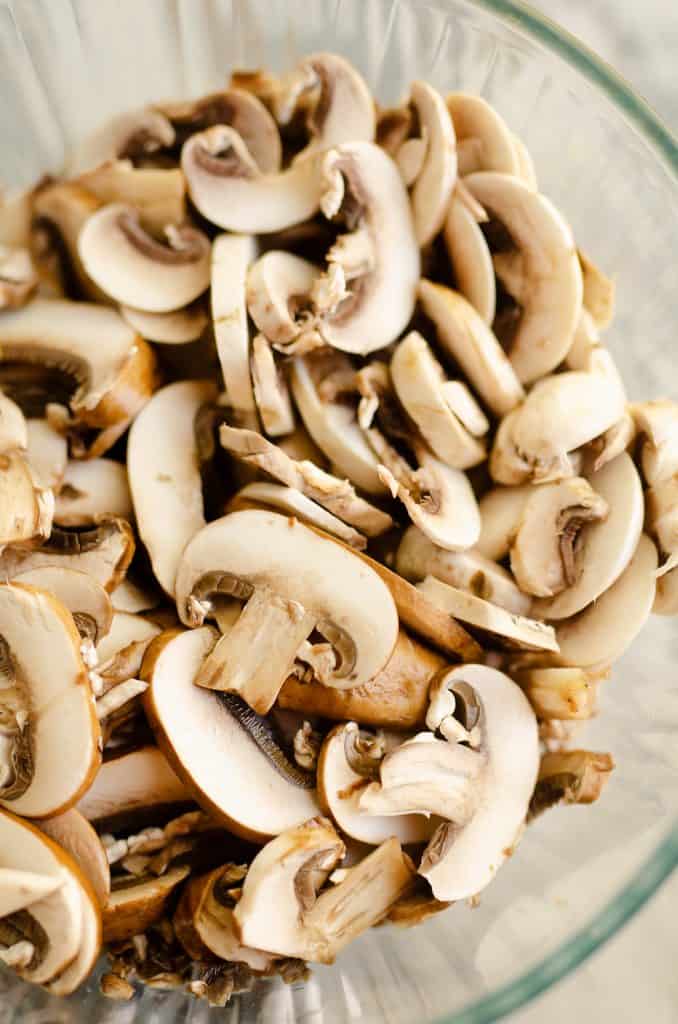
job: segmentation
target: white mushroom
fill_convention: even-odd
[[[136,419],[130,432],[128,444],[128,467],[129,481],[139,533],[150,554],[154,574],[165,591],[173,595],[179,561],[186,544],[204,525],[202,490],[195,435],[195,418],[202,406],[216,399],[216,388],[209,381],[180,381],[160,389]]]
[[[560,651],[560,659],[563,664],[583,667],[609,665],[620,657],[636,637],[652,610],[656,589],[655,575],[658,559],[656,547],[646,535],[641,535],[635,554],[622,574],[599,598],[572,618],[559,623],[556,633]]]
[[[524,383],[529,383],[552,371],[562,360],[569,349],[582,308],[582,276],[570,228],[550,201],[509,174],[481,172],[469,176],[464,182],[491,217],[497,219],[510,234],[514,247],[511,251],[494,254],[495,271],[506,289],[521,307],[521,316],[511,343],[509,356],[519,378]]]
[[[320,273],[320,269],[307,260],[286,251],[270,250],[256,260],[250,267],[247,274],[247,304],[249,313],[259,330],[273,343],[286,351],[297,350],[301,341],[311,333],[318,337],[310,307],[310,297],[314,284]]]
[[[658,577],[656,581],[656,594],[652,609],[654,614],[663,615],[678,615],[678,568],[674,568]]]
[[[510,671],[511,677],[520,685],[538,717],[542,721],[577,721],[591,718],[597,711],[597,697],[599,684],[609,676],[609,670],[601,673],[593,673],[577,667],[536,666]]]
[[[481,533],[475,547],[480,554],[493,561],[501,561],[508,553],[519,527],[525,502],[533,493],[532,485],[506,486],[495,487],[485,493],[480,500],[479,509],[481,520]]]
[[[186,864],[171,867],[163,874],[157,877],[152,876],[118,888],[113,888],[103,914],[103,940],[108,943],[115,943],[133,939],[137,935],[143,935],[150,926],[158,922],[167,914],[172,894],[190,873],[190,866]]]
[[[191,799],[190,792],[173,771],[159,749],[148,746],[107,759],[101,767],[91,787],[79,801],[76,809],[89,821],[101,821],[144,809],[163,808],[171,805],[185,803]]]
[[[630,410],[639,431],[645,438],[641,453],[642,470],[648,485],[653,487],[674,476],[678,471],[678,404],[665,398],[648,402],[631,404]]]
[[[19,406],[0,391],[0,454],[17,449],[26,449],[28,442],[28,436],[27,423]]]
[[[191,198],[201,214],[222,229],[237,232],[265,233],[277,231],[309,219],[317,212],[322,194],[322,183],[318,159],[313,156],[293,164],[289,169],[274,173],[262,173],[242,138],[234,129],[224,125],[216,125],[192,136],[183,145],[181,163]]]
[[[199,339],[207,326],[209,321],[204,302],[199,299],[184,307],[168,313],[159,313],[149,312],[124,305],[120,306],[120,312],[127,323],[145,339],[154,343],[166,345],[182,345]]]
[[[457,139],[459,170],[460,175],[467,175],[475,171],[496,171],[508,175],[520,175],[520,159],[516,149],[514,138],[501,117],[488,102],[479,96],[461,92],[453,92],[446,97],[447,106],[452,118]]]
[[[615,292],[615,282],[604,274],[600,270],[586,254],[579,249],[577,253],[582,273],[583,283],[583,305],[592,318],[597,328],[602,330],[610,324],[614,314]]]
[[[528,149],[521,139],[514,133],[512,133],[512,139],[516,158],[518,166],[518,175],[527,186],[534,191],[538,191],[538,185],[535,166]]]
[[[0,456],[0,551],[6,545],[15,544],[38,543],[49,536],[53,519],[54,499],[51,490],[44,488],[34,473],[29,463],[19,451],[11,451]]]
[[[99,583],[86,573],[72,569],[55,566],[44,566],[18,573],[15,579],[18,583],[29,585],[50,594],[71,613],[75,625],[82,639],[81,652],[88,665],[94,648],[110,630],[113,614],[110,597]]]
[[[186,182],[180,168],[135,168],[130,161],[121,159],[104,164],[79,176],[75,183],[96,197],[100,203],[121,203],[135,208],[148,231],[161,236],[168,224],[182,224],[186,218]]]
[[[112,608],[117,612],[131,613],[133,614],[150,611],[158,607],[161,602],[160,592],[156,589],[148,586],[145,582],[141,584],[127,577],[114,590],[111,595]]]
[[[177,578],[176,595],[180,617],[187,625],[199,626],[211,612],[213,595],[234,596],[247,601],[231,633],[223,637],[198,674],[197,685],[237,692],[258,712],[267,713],[298,656],[308,663],[321,682],[341,688],[357,686],[374,676],[386,664],[396,642],[399,621],[393,599],[382,579],[351,551],[294,520],[266,511],[253,510],[233,513],[204,527],[185,548]],[[326,644],[312,645],[305,643],[315,629],[328,639]],[[354,593],[362,593],[361,608],[356,607]],[[311,569],[322,564],[322,576]]]
[[[505,485],[507,489],[516,490],[523,484],[532,478],[533,467],[519,450],[512,434],[521,410],[519,406],[505,416],[498,425],[488,463],[489,474],[494,482]],[[544,466],[539,466],[540,474],[539,482],[555,480],[575,475],[575,467],[572,460],[565,454],[561,454],[558,458],[552,459]]]
[[[404,533],[396,555],[396,568],[401,575],[415,583],[431,575],[460,590],[466,591],[518,615],[528,615],[532,600],[522,593],[509,573],[500,565],[479,553],[476,549],[458,552],[448,551],[433,544],[420,530],[413,526]]]
[[[70,175],[81,174],[109,161],[120,159],[136,159],[149,157],[161,150],[171,147],[174,143],[175,133],[171,123],[160,111],[149,108],[142,109],[117,115],[106,122],[88,137],[84,141],[76,150],[69,162],[68,168]]]
[[[252,342],[251,365],[252,382],[257,406],[265,432],[272,437],[277,437],[291,433],[294,429],[294,416],[287,384],[281,367],[277,365],[269,340],[264,334],[258,334]]]
[[[95,714],[88,674],[80,652],[81,640],[70,613],[47,593],[19,583],[0,585],[0,649],[6,686],[2,691],[0,738],[2,742],[0,803],[20,814],[35,817],[45,817],[59,813],[71,807],[91,783],[100,763],[100,733]]]
[[[495,415],[502,416],[510,412],[523,398],[523,389],[508,359],[491,330],[469,302],[460,294],[442,285],[424,279],[419,282],[418,291],[419,300],[423,311],[435,324],[439,344],[446,354],[457,363],[483,402]]]
[[[532,614],[551,620],[569,618],[600,597],[618,578],[628,565],[637,547],[643,525],[644,507],[641,481],[630,456],[623,453],[587,478],[591,489],[608,508],[607,516],[585,526],[573,554],[570,573],[564,565],[569,585],[556,596],[533,602]],[[525,517],[529,508],[536,499],[531,497],[523,512]]]
[[[216,238],[212,246],[211,307],[216,345],[228,399],[236,424],[256,429],[258,425],[257,411],[250,371],[250,342],[246,302],[246,278],[248,267],[255,257],[257,245],[251,235],[222,235]]]
[[[62,879],[57,875],[42,874],[19,868],[0,867],[0,920],[28,907],[34,903],[52,893],[62,885]]]
[[[101,458],[87,461],[69,461],[66,465],[62,483],[56,498],[55,521],[63,525],[86,525],[105,515],[117,516],[129,520],[133,519],[133,508],[126,466],[111,459]]]
[[[243,508],[262,507],[285,513],[322,530],[336,537],[352,547],[363,549],[367,542],[365,536],[348,525],[296,488],[262,481],[248,484],[237,493],[229,504],[229,511],[236,511]]]
[[[50,236],[55,235],[67,255],[69,267],[80,294],[85,298],[94,302],[110,303],[109,296],[87,275],[78,250],[78,237],[84,225],[91,215],[99,209],[101,202],[94,194],[77,183],[57,181],[39,189],[35,196],[33,207],[33,214],[38,231],[48,226]]]
[[[52,489],[56,494],[60,490],[67,470],[68,458],[68,440],[50,424],[49,419],[29,418],[26,422],[27,438],[26,457],[37,480],[42,487]]]
[[[0,309],[19,307],[26,303],[38,285],[38,277],[30,253],[27,249],[11,247],[0,244]]]
[[[491,328],[495,315],[496,305],[496,290],[494,269],[489,248],[481,229],[465,201],[455,192],[449,205],[443,232],[446,248],[452,267],[457,288],[476,310],[484,322]]]
[[[166,313],[183,307],[198,297],[210,284],[210,241],[203,233],[187,225],[165,227],[166,245],[153,238],[142,226],[139,215],[133,207],[120,203],[104,205],[87,220],[78,237],[78,250],[86,272],[104,291],[118,302],[150,313]]]
[[[100,906],[104,906],[110,893],[111,883],[110,867],[101,841],[95,830],[79,810],[72,808],[62,814],[40,822],[40,830],[70,855],[91,884]]]
[[[486,446],[473,435],[455,414],[447,400],[445,388],[445,374],[426,341],[418,332],[412,331],[397,345],[390,363],[391,376],[395,390],[406,411],[419,429],[435,455],[448,465],[458,469],[465,469],[484,461],[486,454]]]
[[[678,565],[678,473],[671,478],[666,479],[648,489],[645,494],[646,510],[646,528],[657,541],[660,551],[668,558],[659,571],[660,576]]]
[[[253,713],[243,702],[202,689],[194,684],[202,664],[214,646],[217,636],[214,630],[205,627],[171,636],[157,646],[146,672],[150,686],[144,697],[144,706],[161,745],[174,769],[203,808],[237,834],[258,842],[277,834],[317,813],[312,777],[291,764],[279,746],[266,720]]]

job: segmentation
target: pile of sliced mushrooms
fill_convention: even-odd
[[[0,217],[0,959],[24,979],[66,996],[88,978],[105,943],[109,957],[100,990],[116,999],[133,999],[143,986],[187,990],[217,1006],[272,974],[298,982],[313,962],[330,963],[354,937],[378,924],[414,925],[460,901],[474,900],[514,851],[529,819],[555,804],[594,802],[614,766],[610,754],[576,747],[578,726],[597,713],[599,689],[651,613],[678,614],[678,407],[666,399],[632,404],[601,336],[613,317],[613,284],[576,245],[565,219],[539,189],[529,153],[494,110],[479,96],[440,93],[421,80],[397,109],[379,108],[356,70],[341,57],[319,52],[284,76],[236,71],[224,91],[193,101],[166,103],[115,118],[75,152],[64,176],[4,198]]]

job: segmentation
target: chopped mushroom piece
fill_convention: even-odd
[[[151,925],[163,916],[173,892],[190,873],[189,865],[171,867],[165,874],[118,888],[113,887],[103,914],[103,937],[107,943],[118,942],[144,932]]]
[[[316,318],[311,309],[313,288],[320,275],[320,269],[307,260],[286,251],[270,250],[252,264],[247,274],[247,302],[249,313],[258,328],[279,350],[287,353],[311,350],[323,343],[316,329]]]
[[[578,249],[577,253],[582,273],[583,285],[583,305],[593,319],[597,328],[602,329],[608,327],[612,320],[614,314],[615,292],[615,285],[614,280],[607,277],[586,254]]]
[[[640,434],[645,438],[641,451],[642,470],[646,481],[650,487],[655,486],[672,477],[678,472],[678,403],[664,399],[658,399],[650,402],[633,404],[630,409]]]
[[[561,803],[568,804],[590,804],[598,799],[615,766],[612,756],[606,753],[596,753],[585,750],[570,750],[546,753],[542,755],[537,783],[530,803],[529,814],[531,820],[549,808]]]
[[[668,572],[664,573],[657,578],[655,599],[653,605],[652,610],[654,614],[663,615],[678,615],[678,568],[674,568]]]
[[[256,404],[266,433],[273,438],[292,433],[295,423],[288,387],[281,367],[277,365],[270,343],[262,333],[254,338],[252,344],[251,365],[252,381]]]
[[[511,672],[512,679],[522,687],[539,720],[581,720],[591,718],[597,711],[598,684],[609,675],[609,671],[594,674],[580,668],[554,667],[535,667],[515,670]]]
[[[249,508],[268,508],[275,511],[286,512],[302,521],[338,538],[354,548],[363,550],[368,542],[365,536],[342,521],[296,488],[265,482],[254,482],[241,489],[229,503],[227,511],[231,512]]]

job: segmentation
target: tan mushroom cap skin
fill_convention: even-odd
[[[520,170],[519,160],[511,133],[501,117],[488,102],[479,96],[461,92],[454,92],[447,95],[446,102],[454,124],[459,154],[459,174],[465,176],[475,171],[495,171],[510,175],[518,175]]]
[[[32,754],[32,776],[25,791],[13,799],[0,801],[16,813],[36,818],[49,817],[63,812],[74,805],[91,784],[101,762],[101,735],[87,670],[80,653],[81,640],[70,613],[48,593],[20,583],[0,585],[0,631],[12,656],[18,661],[17,678],[28,691]]]
[[[553,204],[541,194],[533,191],[516,177],[490,172],[478,172],[465,179],[465,183],[477,201],[506,227],[516,246],[516,254],[500,254],[504,263],[509,255],[522,292],[515,296],[522,306],[522,313],[509,355],[512,364],[522,384],[529,384],[553,370],[567,354],[581,313],[583,297],[582,275],[571,230]],[[509,292],[513,283],[506,281]],[[495,270],[502,276],[495,260]]]
[[[468,207],[455,192],[450,203],[444,225],[443,235],[458,289],[476,310],[484,322],[491,328],[494,319],[496,307],[496,288],[494,268],[490,251],[479,225]]]

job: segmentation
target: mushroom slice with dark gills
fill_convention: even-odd
[[[187,543],[205,524],[202,489],[196,433],[196,418],[203,407],[216,400],[216,388],[211,381],[179,381],[163,388],[156,393],[133,424],[128,441],[128,476],[140,538],[148,550],[156,578],[166,592],[173,596],[180,558]]]
[[[161,111],[148,107],[117,115],[106,122],[86,138],[76,150],[69,164],[69,175],[81,174],[110,161],[129,159],[136,160],[150,158],[173,145],[175,140],[175,131],[168,118]]]
[[[200,805],[218,821],[243,838],[261,842],[316,814],[318,809],[312,777],[293,765],[275,741],[267,723],[241,702],[229,695],[216,694],[194,685],[197,674],[216,642],[219,635],[211,628],[203,627],[192,631],[165,634],[154,641],[146,657],[142,674],[150,685],[143,698],[145,709],[160,746],[172,766]]]
[[[238,693],[254,710],[265,714],[274,702],[281,687],[297,660],[309,665],[316,678],[327,685],[350,689],[374,677],[387,664],[398,635],[398,613],[389,589],[374,571],[349,549],[293,519],[263,510],[244,510],[207,524],[186,546],[177,575],[176,597],[179,616],[189,626],[199,626],[213,611],[215,596],[235,597],[246,602],[238,620],[206,660],[195,681],[201,686]],[[309,639],[316,630],[326,641],[316,644]],[[356,605],[355,594],[361,594],[360,606]]]
[[[124,321],[115,311],[95,304],[37,298],[21,309],[0,314],[0,383],[7,394],[19,404],[27,415],[43,415],[47,403],[57,401],[69,405],[76,427],[95,432],[87,451],[90,456],[103,454],[117,439],[150,396],[156,384],[156,362],[151,349]]]
[[[78,250],[86,272],[105,292],[117,301],[143,311],[154,313],[166,313],[180,308],[191,302],[208,288],[210,277],[210,242],[206,235],[189,225],[169,225],[165,230],[168,245],[158,241],[143,228],[138,212],[132,206],[116,203],[106,205],[88,218],[78,237]]]
[[[0,572],[5,579],[10,579],[21,573],[46,567],[62,567],[87,573],[109,593],[122,581],[134,554],[134,539],[131,527],[125,520],[103,517],[98,522],[82,527],[53,527],[49,539],[39,549],[25,550],[17,546],[6,548],[0,557]]]
[[[70,613],[48,593],[23,584],[0,584],[0,738],[1,746],[0,769],[0,803],[19,814],[31,817],[48,817],[66,810],[75,803],[92,782],[100,763],[100,734],[88,672],[81,654],[81,638]]]
[[[590,804],[598,799],[615,766],[612,756],[607,753],[598,753],[586,750],[563,750],[545,753],[541,760],[538,779],[530,805],[530,816],[531,820],[549,808],[561,804]]]

